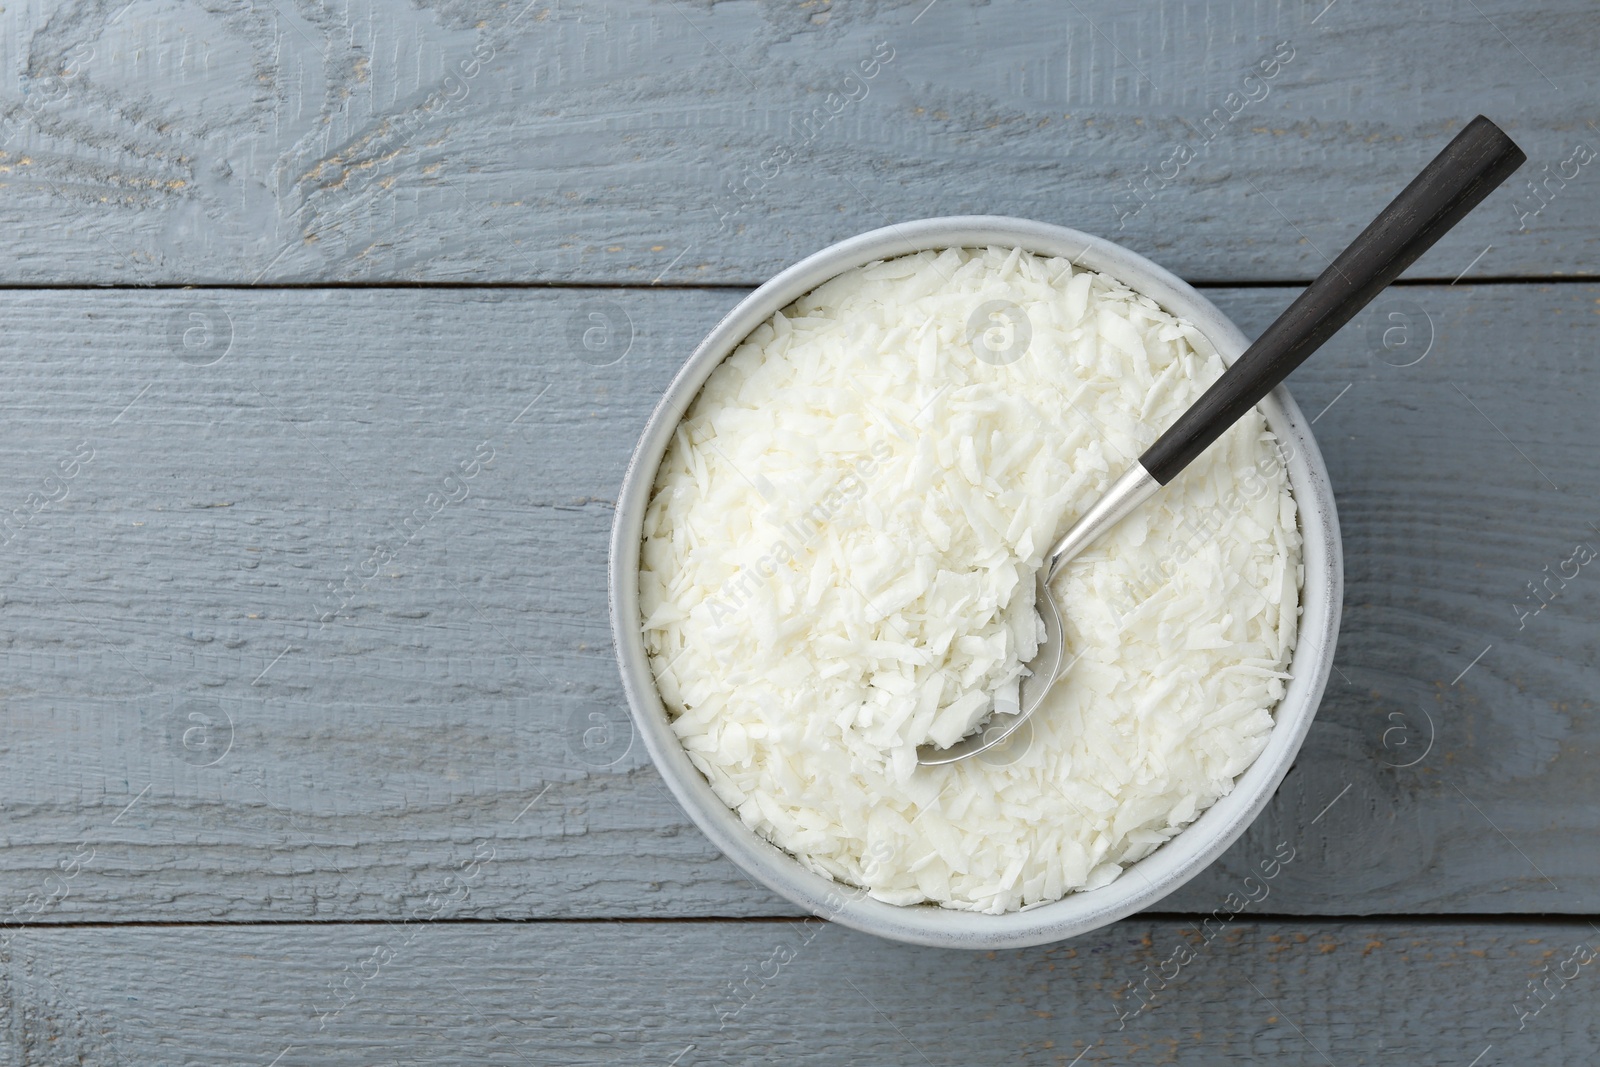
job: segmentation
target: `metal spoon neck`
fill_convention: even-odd
[[[1052,549],[1047,566],[1047,581],[1054,578],[1059,570],[1159,490],[1162,485],[1136,460],[1078,520]]]

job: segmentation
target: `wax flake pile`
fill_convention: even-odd
[[[1070,667],[1036,714],[1026,742],[946,767],[918,767],[918,744],[949,744],[988,715],[995,691],[1015,683],[1040,638],[1034,579],[1055,539],[1224,369],[1204,336],[1112,278],[1012,248],[932,250],[865,266],[834,278],[760,326],[712,375],[681,423],[658,471],[641,543],[641,624],[660,693],[688,757],[747,825],[815,870],[896,905],[931,904],[990,913],[1013,911],[1108,883],[1225,795],[1266,744],[1295,641],[1302,571],[1296,513],[1279,447],[1258,411],[1248,414],[1170,485],[1057,576]]]

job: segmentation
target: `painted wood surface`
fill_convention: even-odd
[[[0,11],[0,45],[10,77],[0,89],[0,282],[152,284],[416,280],[754,284],[824,243],[893,221],[955,213],[1016,214],[1112,236],[1194,280],[1309,279],[1477,111],[1501,121],[1529,153],[1529,169],[1413,268],[1413,278],[1593,274],[1600,244],[1600,134],[1594,70],[1600,27],[1585,0],[1496,0],[1424,7],[1346,3],[1073,2],[706,3],[701,0],[453,0],[449,3],[194,4],[173,0],[23,0]]]
[[[488,848],[495,858],[452,916],[505,919],[790,915],[793,907],[749,885],[682,815],[632,739],[609,643],[604,601],[606,536],[623,465],[646,415],[684,355],[740,294],[730,291],[527,289],[5,291],[0,402],[9,415],[0,454],[5,735],[0,740],[0,896],[16,922],[400,919]],[[1593,912],[1600,897],[1595,631],[1600,608],[1588,568],[1543,606],[1526,587],[1557,571],[1580,540],[1600,545],[1592,439],[1600,372],[1592,358],[1600,285],[1404,286],[1379,302],[1290,380],[1324,450],[1341,507],[1348,580],[1337,676],[1298,763],[1271,807],[1235,849],[1162,908],[1208,912],[1276,840],[1298,841],[1303,856],[1272,888],[1274,914]],[[1211,295],[1251,333],[1289,302],[1293,289],[1214,289]]]
[[[1131,920],[1065,945],[976,955],[908,947],[820,923],[465,924],[105,928],[29,931],[13,939],[0,962],[8,1013],[0,1016],[0,1061],[8,1065],[351,1064],[904,1064],[1344,1064],[1586,1064],[1600,1034],[1593,1008],[1600,934],[1588,923],[1274,922],[1241,917],[1205,931],[1184,920]]]
[[[1572,550],[1600,541],[1593,439],[1600,191],[1594,62],[1600,26],[1582,0],[1450,5],[960,0],[772,4],[593,0],[204,4],[172,0],[29,0],[0,7],[0,411],[0,1064],[741,1063],[1591,1063],[1600,1040],[1594,1016],[1600,595]],[[684,355],[747,287],[828,241],[901,219],[969,212],[1035,217],[1114,237],[1209,289],[1249,333],[1261,329],[1296,291],[1266,284],[1309,279],[1464,121],[1480,111],[1502,123],[1530,154],[1530,167],[1409,272],[1440,283],[1395,289],[1290,380],[1333,472],[1344,530],[1348,588],[1335,684],[1283,789],[1239,844],[1155,913],[1052,948],[969,956],[896,945],[811,920],[743,879],[670,801],[627,725],[603,612],[606,536],[624,461],[649,408]],[[1255,892],[1243,877],[1282,841],[1295,858]]]

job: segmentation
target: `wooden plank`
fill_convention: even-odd
[[[487,280],[754,284],[822,244],[896,220],[960,213],[1018,214],[1117,237],[1191,279],[1309,279],[1477,109],[1501,121],[1530,153],[1530,167],[1413,269],[1412,277],[1592,274],[1600,247],[1600,182],[1583,159],[1600,146],[1588,84],[1600,31],[1584,0],[1557,0],[1533,10],[1509,0],[1425,10],[1392,5],[1254,4],[1224,13],[1199,0],[1130,5],[1104,0],[1041,7],[1018,0],[880,5],[616,4],[600,0],[481,0],[449,5],[247,5],[201,9],[164,0],[96,4],[27,0],[0,11],[4,61],[22,76],[0,90],[0,223],[8,237],[3,283]]]
[[[604,600],[606,534],[622,466],[645,416],[683,356],[739,295],[728,290],[343,290],[2,292],[0,490],[0,661],[6,729],[0,739],[0,900],[11,922],[401,918],[486,847],[495,857],[450,914],[476,918],[785,915],[794,909],[746,883],[675,808],[630,735],[609,645]],[[1300,841],[1304,856],[1273,887],[1274,912],[1336,915],[1384,911],[1593,913],[1599,903],[1595,625],[1600,609],[1588,569],[1519,631],[1526,588],[1595,532],[1592,420],[1600,377],[1590,356],[1600,285],[1407,287],[1388,296],[1295,376],[1293,388],[1315,423],[1342,506],[1349,589],[1335,686],[1280,797],[1236,849],[1163,908],[1209,911],[1276,840]],[[1215,290],[1215,298],[1249,331],[1259,330],[1291,297],[1290,289]],[[1393,330],[1411,314],[1411,348]]]
[[[1187,921],[1133,921],[1051,948],[980,954],[907,947],[820,923],[449,924],[55,929],[21,934],[0,964],[7,1010],[0,1018],[0,1053],[6,1064],[407,1064],[838,1063],[1212,1064],[1585,1063],[1600,1045],[1600,1026],[1592,1010],[1599,936],[1588,923],[1280,922],[1240,918],[1204,933]]]

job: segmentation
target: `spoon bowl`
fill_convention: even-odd
[[[1008,708],[1003,697],[997,693],[995,710],[983,724],[980,731],[968,735],[946,749],[932,744],[920,745],[917,751],[918,763],[927,767],[953,763],[1000,745],[1008,740],[1027,722],[1061,674],[1065,643],[1062,616],[1049,584],[1053,571],[1041,570],[1038,577],[1035,603],[1044,631],[1036,656],[1027,664],[1014,706]]]

